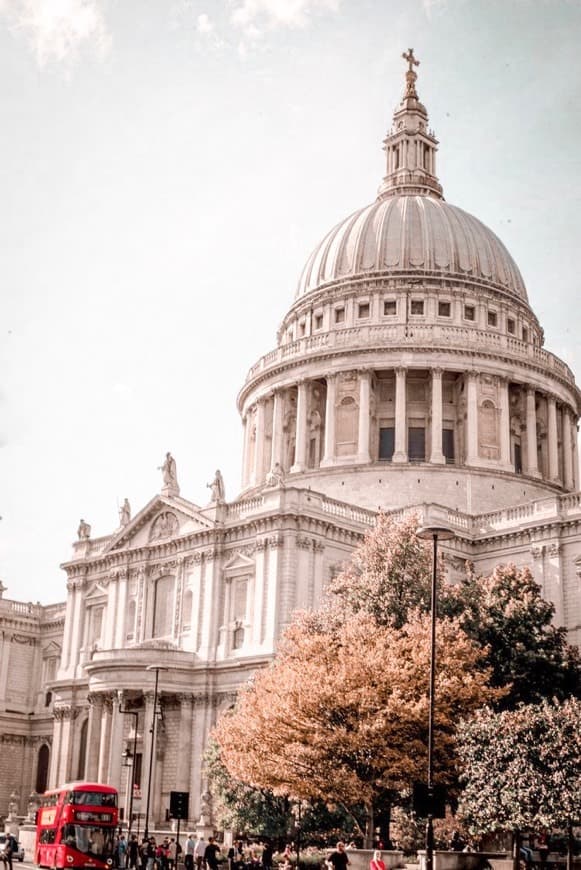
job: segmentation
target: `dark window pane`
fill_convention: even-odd
[[[387,428],[380,428],[379,459],[388,460],[392,459],[394,451],[394,437],[395,431],[393,427],[389,427]]]
[[[442,447],[444,456],[447,464],[453,464],[455,460],[454,445],[454,431],[450,429],[442,429]]]
[[[425,428],[421,427],[410,427],[408,430],[408,456],[410,461],[421,461],[425,460]]]
[[[515,469],[516,473],[522,473],[522,460],[521,445],[515,443],[514,448],[514,461]]]

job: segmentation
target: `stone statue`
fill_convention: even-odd
[[[119,510],[120,526],[124,527],[130,523],[131,517],[131,510],[129,502],[127,498],[125,498],[123,504]]]
[[[163,464],[158,470],[162,470],[163,482],[166,485],[173,485],[177,484],[177,475],[175,459],[172,457],[170,452],[167,452],[165,460]]]
[[[79,524],[77,532],[78,538],[80,540],[88,540],[91,535],[91,527],[85,520],[81,518]]]
[[[210,792],[206,791],[201,795],[200,804],[200,820],[202,824],[210,824],[212,817],[212,796]]]
[[[211,489],[211,499],[212,503],[217,503],[225,501],[225,489],[223,479],[219,468],[215,473],[215,477],[211,483],[207,484],[207,487]]]
[[[18,801],[19,797],[18,793],[15,789],[10,795],[8,807],[8,819],[12,821],[15,820],[18,814]]]
[[[268,473],[266,477],[266,484],[267,488],[284,487],[284,472],[282,467],[279,462],[276,462],[273,468]]]

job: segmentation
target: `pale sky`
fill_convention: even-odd
[[[95,536],[110,533],[118,524],[117,505],[127,496],[135,514],[161,489],[160,465],[167,450],[175,455],[182,496],[205,505],[215,468],[223,470],[229,500],[240,491],[241,428],[234,400],[250,365],[275,345],[276,328],[290,304],[301,269],[312,248],[337,221],[373,200],[385,167],[380,145],[403,89],[405,64],[400,54],[412,45],[420,61],[418,91],[440,143],[438,171],[446,199],[480,218],[503,240],[521,268],[532,305],[546,331],[546,346],[581,373],[578,251],[581,190],[581,1],[573,0],[204,0],[0,0],[0,354],[0,533],[0,574],[10,598],[51,603],[66,598],[65,577],[58,565],[68,558],[80,516],[90,522]]]

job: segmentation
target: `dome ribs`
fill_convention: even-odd
[[[402,235],[402,223],[400,202],[398,198],[392,198],[386,201],[386,205],[384,223],[384,227],[381,240],[382,247],[377,251],[376,258],[379,269],[388,268],[394,268],[400,265],[400,261],[402,243],[401,239]]]
[[[423,204],[426,214],[427,219],[432,228],[431,236],[432,248],[432,263],[431,267],[436,271],[445,269],[450,267],[451,263],[451,256],[453,237],[449,223],[445,218],[445,212],[437,207],[436,203],[431,198],[426,198]]]
[[[424,214],[419,202],[420,197],[407,197],[407,208],[406,235],[409,240],[409,264],[410,268],[419,268],[423,266],[429,269],[427,228]]]

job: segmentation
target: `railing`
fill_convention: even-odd
[[[329,498],[324,497],[321,501],[321,508],[325,513],[345,519],[370,526],[374,526],[376,519],[376,512],[368,509],[362,508]]]
[[[412,346],[425,341],[432,347],[452,347],[456,349],[489,351],[500,353],[514,359],[530,359],[574,385],[574,377],[570,368],[556,356],[542,348],[507,335],[460,326],[433,324],[398,324],[360,326],[335,330],[325,333],[301,338],[289,344],[282,345],[260,358],[248,373],[247,382],[270,368],[285,362],[336,348],[353,348],[392,345]]]

